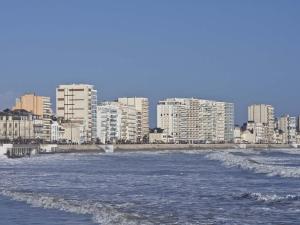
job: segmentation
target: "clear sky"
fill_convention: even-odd
[[[49,95],[54,99],[56,86],[61,83],[93,83],[99,91],[99,98],[103,100],[112,100],[120,96],[148,96],[151,102],[151,126],[155,125],[155,106],[158,100],[168,97],[194,97],[230,101],[236,103],[236,122],[241,124],[247,117],[247,105],[254,103],[266,103],[275,105],[277,115],[288,113],[292,115],[300,115],[300,60],[300,0],[256,0],[251,1],[229,0],[223,1],[205,0],[106,0],[53,0],[49,1],[31,0],[2,0],[0,6],[0,108],[11,106],[18,95],[34,91],[40,95]]]

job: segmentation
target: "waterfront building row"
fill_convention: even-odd
[[[256,104],[248,107],[248,121],[241,127],[234,127],[234,103],[192,98],[170,98],[157,102],[157,128],[149,130],[149,99],[140,97],[127,97],[119,98],[114,101],[98,102],[97,91],[93,85],[83,84],[71,84],[69,85],[59,85],[56,89],[56,113],[52,112],[51,98],[29,93],[17,98],[16,103],[11,110],[1,111],[0,140],[29,140],[33,139],[45,142],[82,143],[188,143],[227,143],[231,142],[242,143],[276,143],[291,144],[298,143],[300,139],[300,119],[286,114],[276,119],[274,106],[265,104]]]

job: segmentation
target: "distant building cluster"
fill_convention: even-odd
[[[300,143],[300,118],[285,115],[279,118],[275,118],[274,107],[262,104],[249,106],[248,111],[248,122],[241,127],[234,125],[234,103],[191,98],[170,98],[159,101],[157,105],[157,127],[150,129],[149,123],[149,99],[142,97],[125,97],[119,98],[114,101],[107,101],[99,102],[97,98],[97,91],[93,85],[81,84],[72,84],[68,85],[59,85],[56,89],[56,108],[53,113],[50,97],[40,96],[33,94],[26,94],[17,99],[14,107],[0,112],[0,142],[33,143],[87,144],[94,143],[98,144],[129,143],[164,143],[187,144],[222,143],[265,143],[289,144]]]
[[[93,85],[81,84],[71,84],[69,85],[59,85],[56,89],[56,109],[53,113],[50,97],[38,96],[32,93],[24,95],[17,99],[15,106],[0,113],[0,142],[29,143],[58,143],[63,144],[120,143],[149,143],[149,102],[147,98],[128,97],[120,98],[115,101],[109,102],[98,102],[97,95],[97,91]]]
[[[274,108],[272,105],[259,104],[248,106],[248,122],[241,127],[235,127],[235,131],[234,134],[236,143],[246,143],[269,144],[300,144],[300,117],[296,118],[289,115],[284,115],[278,118],[275,117]]]

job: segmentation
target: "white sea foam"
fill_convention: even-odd
[[[261,161],[256,157],[257,158],[252,158],[247,156],[243,156],[235,155],[229,152],[218,152],[216,153],[212,153],[207,155],[206,158],[213,160],[221,161],[226,167],[239,167],[239,168],[252,171],[256,173],[261,173],[266,174],[269,176],[291,177],[300,177],[300,167],[292,167],[280,165],[272,165],[264,164],[263,157],[261,157]]]
[[[255,193],[246,193],[242,195],[241,198],[250,199],[260,202],[266,203],[270,203],[287,202],[296,201],[300,199],[300,196],[296,195],[290,195],[280,196],[275,194],[267,195],[269,194]]]
[[[4,190],[0,192],[4,196],[11,198],[13,200],[27,203],[33,207],[36,207],[48,209],[54,209],[71,213],[79,214],[84,215],[89,215],[92,217],[93,221],[99,224],[105,225],[116,224],[125,225],[148,224],[152,223],[143,220],[140,216],[133,214],[129,214],[121,212],[112,206],[106,204],[98,203],[93,203],[88,201],[68,200],[61,198],[54,197],[40,194],[17,192]]]

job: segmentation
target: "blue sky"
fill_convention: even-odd
[[[155,125],[155,105],[161,99],[168,97],[194,97],[230,101],[236,103],[236,122],[241,124],[247,117],[247,105],[254,103],[266,103],[275,105],[277,115],[288,113],[292,115],[300,114],[299,98],[300,70],[300,1],[288,0],[241,1],[237,0],[218,1],[178,0],[130,0],[126,1],[74,0],[41,1],[37,0],[0,1],[0,84],[0,107],[4,108],[12,105],[16,97],[22,93],[35,91],[38,95],[50,95],[54,99],[56,86],[61,83],[93,83],[99,91],[99,98],[103,100],[111,100],[121,96],[146,96],[150,98],[151,106],[152,126]]]

